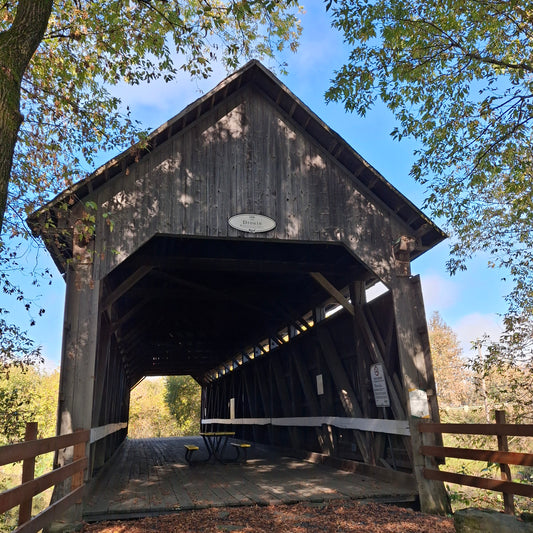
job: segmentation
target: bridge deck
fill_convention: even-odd
[[[358,474],[275,454],[258,447],[251,447],[247,463],[200,463],[190,467],[186,462],[184,444],[196,444],[201,450],[195,453],[198,459],[206,456],[202,438],[177,438],[126,440],[121,448],[88,488],[88,492],[84,500],[84,519],[88,521],[137,517],[197,508],[246,505],[262,505],[308,501],[322,501],[330,499],[373,499],[396,502],[415,501],[415,495],[412,489]],[[225,452],[232,455],[233,449]]]

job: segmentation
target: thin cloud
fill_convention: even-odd
[[[421,280],[426,312],[428,316],[435,311],[441,311],[455,305],[459,298],[459,291],[458,284],[450,278],[435,274],[421,275]]]
[[[124,105],[128,105],[134,119],[139,119],[145,122],[145,118],[150,117],[150,121],[154,120],[154,124],[145,124],[150,127],[156,127],[178,113],[187,105],[192,102],[211,89],[229,74],[221,63],[214,62],[212,65],[213,71],[210,77],[206,79],[194,79],[185,73],[179,73],[174,80],[167,82],[162,78],[137,85],[130,85],[124,82],[120,82],[115,86],[108,88],[112,95],[120,98]],[[175,62],[179,64],[179,57]]]
[[[473,346],[474,342],[487,336],[494,341],[498,340],[503,330],[501,319],[499,316],[493,313],[487,314],[477,313],[473,313],[464,316],[455,324],[452,327],[458,337],[465,356],[469,357],[474,355]]]

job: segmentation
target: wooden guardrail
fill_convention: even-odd
[[[509,452],[508,447],[507,436],[533,437],[533,424],[523,425],[505,424],[505,411],[496,411],[496,424],[443,424],[422,422],[418,425],[420,433],[440,433],[468,435],[496,435],[498,442],[498,451],[489,450],[422,445],[421,450],[422,455],[440,458],[446,457],[490,462],[500,464],[501,480],[461,474],[428,468],[424,469],[424,478],[474,487],[503,493],[505,512],[509,514],[514,514],[514,506],[513,495],[518,495],[533,498],[533,485],[513,482],[511,476],[509,465],[533,466],[533,454]]]
[[[87,467],[86,446],[90,438],[90,430],[85,430],[59,436],[37,440],[37,423],[28,423],[26,430],[25,442],[0,447],[0,466],[14,462],[23,461],[22,478],[22,484],[0,494],[0,514],[4,513],[14,507],[19,506],[19,526],[13,533],[35,533],[46,527],[73,505],[81,502],[84,486],[84,471]],[[73,462],[34,479],[35,458],[39,455],[60,450],[74,445]],[[32,497],[69,478],[72,478],[70,493],[54,503],[31,519]]]

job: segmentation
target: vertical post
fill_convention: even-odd
[[[35,468],[35,457],[36,456],[23,460],[22,475],[22,483],[34,480]],[[32,496],[29,499],[21,503],[19,509],[19,513],[18,526],[23,524],[31,519],[32,503]],[[38,431],[38,422],[30,422],[26,424],[24,441],[36,440]]]
[[[86,453],[87,442],[85,441],[74,445],[73,456],[73,461],[76,461],[85,457]],[[83,470],[78,472],[72,476],[71,488],[72,492],[83,485],[84,475]],[[79,429],[75,431],[83,431]]]
[[[362,348],[362,341],[358,333],[357,316],[361,314],[356,311],[362,312],[362,307],[366,302],[365,281],[357,280],[350,284],[349,288],[351,301],[354,308],[354,313],[352,317],[354,344],[357,368],[357,384],[360,394],[362,414],[364,418],[370,418],[370,411],[368,393],[368,367],[364,351]],[[369,463],[376,466],[376,459],[373,445],[374,433],[366,432],[362,436],[366,444],[369,455]]]
[[[418,429],[418,423],[424,410],[431,416],[430,404],[427,397],[428,386],[427,365],[432,364],[425,356],[421,336],[420,325],[416,318],[417,313],[422,317],[423,299],[418,279],[405,276],[395,276],[391,285],[393,300],[399,356],[408,413],[413,460],[413,471],[417,482],[420,500],[421,511],[432,514],[448,514],[451,510],[449,499],[444,486],[443,482],[425,479],[423,471],[425,467],[435,468],[436,464],[435,459],[420,454],[420,448],[423,444],[423,438]]]
[[[513,494],[504,493],[503,492],[504,506],[504,513],[514,515],[515,513]],[[498,451],[508,452],[508,440],[507,435],[497,435],[498,447]],[[510,468],[508,464],[500,464],[501,475],[501,479],[507,481],[512,481]],[[495,418],[496,424],[506,424],[506,414],[505,410],[495,410]]]
[[[78,251],[79,246],[74,248],[81,258],[70,265],[66,275],[65,318],[62,353],[58,414],[58,435],[70,433],[77,428],[92,428],[96,373],[96,356],[100,322],[99,318],[100,281],[95,279],[93,273],[92,254],[86,250]],[[64,466],[72,461],[72,448],[57,451],[54,466]],[[60,497],[65,495],[58,492],[56,487],[53,493]]]
[[[73,261],[69,264],[66,275],[65,313],[61,365],[61,375],[58,406],[57,435],[72,433],[77,428],[91,429],[95,393],[96,367],[96,357],[100,325],[100,316],[99,309],[101,281],[96,277],[94,259],[99,255],[94,253],[94,239],[88,242],[76,226],[78,221],[83,218],[84,208],[81,202],[71,213],[72,231]],[[55,468],[69,464],[73,461],[73,447],[68,447],[56,451],[54,462]],[[64,513],[61,520],[70,525],[79,524],[82,518],[82,505],[75,505]],[[55,485],[51,501],[55,503],[70,492],[71,480],[66,480]]]

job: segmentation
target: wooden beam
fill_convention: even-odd
[[[252,417],[257,411],[256,407],[257,405],[257,400],[258,400],[256,391],[252,391],[252,388],[250,382],[250,371],[242,370],[240,374],[242,380],[244,384],[245,396],[245,402],[248,406],[248,414]],[[257,426],[252,424],[252,431],[253,439],[256,443],[258,440]]]
[[[424,444],[421,433],[417,429],[418,425],[413,415],[410,400],[409,391],[414,390],[427,391],[428,387],[425,355],[420,340],[417,329],[418,322],[415,315],[416,308],[423,305],[422,296],[419,285],[413,284],[411,279],[397,274],[393,279],[391,285],[398,343],[399,357],[411,431],[411,442],[413,458],[413,470],[417,483],[420,500],[421,511],[432,514],[448,514],[451,509],[447,493],[442,482],[428,480],[424,475],[424,469],[436,467],[436,461],[432,458],[423,456],[420,452],[420,447]]]
[[[339,290],[330,283],[321,273],[317,272],[309,272],[310,276],[327,292],[335,299],[335,301],[351,314],[353,317],[355,314],[353,307],[350,303]]]
[[[102,311],[107,311],[108,308],[122,296],[140,281],[148,274],[150,273],[153,267],[149,265],[143,265],[138,269],[109,294],[104,299],[101,307]]]
[[[188,281],[173,275],[161,271],[157,271],[157,275],[175,284],[189,288],[201,294],[207,295],[211,299],[216,298],[222,301],[231,301],[238,304],[238,305],[262,314],[262,315],[273,317],[276,316],[268,312],[268,308],[254,305],[247,302],[227,292],[219,291],[194,282]]]
[[[352,328],[356,360],[358,386],[361,400],[361,405],[364,417],[371,418],[369,396],[369,372],[363,340],[358,334],[358,326],[356,316],[366,302],[365,281],[354,281],[349,287],[351,300],[353,305]],[[372,443],[373,438],[371,434],[366,433],[364,436],[368,447],[371,464],[376,465],[376,460]]]
[[[143,308],[152,298],[148,297],[142,300],[130,309],[128,312],[121,316],[116,320],[111,323],[111,332],[113,333],[116,331],[126,322],[142,310]]]
[[[82,486],[53,503],[48,507],[37,515],[30,521],[22,525],[15,530],[14,533],[34,533],[48,527],[53,521],[62,518],[64,521],[64,514],[67,510],[71,509],[73,505],[79,502],[83,497],[85,486]]]
[[[282,366],[278,356],[273,356],[270,360],[274,371],[273,373],[276,379],[273,380],[276,386],[279,396],[281,410],[285,417],[292,415],[290,406],[291,402],[291,394],[284,380],[285,376],[282,373]],[[295,427],[289,426],[288,429],[289,437],[292,448],[297,450],[301,449],[301,441],[299,432]]]
[[[87,458],[83,457],[64,466],[25,483],[2,493],[0,497],[0,514],[4,513],[8,510],[18,505],[23,501],[31,498],[62,481],[70,477],[74,474],[86,468],[87,464]]]
[[[394,317],[392,310],[385,316],[380,316],[381,321],[387,320],[385,330],[385,334],[383,335],[380,330],[373,312],[372,307],[366,306],[363,310],[364,314],[371,329],[374,333],[375,337],[378,342],[381,353],[386,366],[389,368],[392,362],[392,349],[394,333]]]
[[[295,347],[293,354],[293,359],[304,395],[308,403],[310,412],[312,417],[317,417],[322,414],[320,408],[316,390],[309,374],[309,368],[302,360],[301,352]],[[328,430],[324,432],[322,428],[315,428],[316,435],[323,452],[327,451],[328,455],[333,455],[333,443],[331,438],[331,434]]]
[[[401,382],[396,374],[391,375],[389,371],[389,367],[385,361],[376,337],[380,337],[379,330],[375,330],[376,336],[368,320],[365,307],[355,308],[356,314],[356,326],[360,328],[360,332],[364,339],[373,362],[382,364],[384,375],[386,381],[391,403],[391,409],[393,414],[396,419],[406,419],[407,417],[402,399],[404,392]],[[413,461],[413,452],[410,438],[404,437],[403,440],[407,454],[411,462]],[[394,324],[394,319],[390,321]]]
[[[142,338],[145,332],[150,330],[150,324],[146,321],[142,322],[142,320],[136,327],[128,332],[122,337],[115,333],[115,336],[118,342],[124,350],[128,351],[132,344],[138,344]]]
[[[178,256],[174,255],[159,257],[143,253],[135,258],[135,264],[139,267],[147,265],[157,269],[165,269],[191,271],[239,272],[290,273],[300,273],[304,274],[308,272],[338,273],[340,268],[330,262],[297,260],[291,261],[260,259],[250,259],[235,257],[211,257]],[[341,271],[352,276],[363,273],[364,269],[358,264],[347,264]]]
[[[362,334],[374,363],[381,363],[383,366],[384,373],[391,400],[391,407],[394,414],[397,419],[405,419],[406,415],[400,395],[404,390],[398,391],[393,380],[392,380],[385,362],[366,317],[361,308],[355,309],[356,317],[356,323]]]
[[[420,295],[418,303],[413,309],[413,317],[415,321],[415,326],[416,330],[423,354],[426,374],[427,391],[430,408],[431,418],[433,422],[440,422],[440,413],[438,404],[438,400],[436,392],[436,384],[434,374],[430,343],[425,311],[422,296],[422,290],[419,276],[414,276],[410,281],[414,292]],[[436,436],[435,444],[439,445],[443,445],[442,436]]]
[[[533,454],[529,453],[523,453],[477,449],[459,448],[451,447],[431,446],[425,445],[421,447],[421,454],[436,457],[445,457],[481,461],[491,463],[498,463],[507,465],[511,465],[533,466]]]
[[[533,424],[523,424],[519,425],[511,424],[475,424],[431,423],[420,423],[417,430],[422,433],[445,433],[467,435],[503,435],[510,436],[533,437]]]
[[[254,378],[259,394],[264,411],[265,417],[272,417],[272,413],[270,397],[272,393],[269,394],[266,389],[266,382],[271,383],[271,379],[265,380],[266,376],[262,375],[258,375],[257,371],[253,373]],[[268,432],[269,444],[274,444],[274,431],[272,425],[268,425]]]
[[[349,417],[362,418],[363,414],[341,360],[338,354],[330,334],[324,327],[317,329],[318,338],[324,354],[324,359],[327,364],[338,391],[339,397],[345,411]],[[371,462],[371,456],[364,436],[355,430],[354,435],[364,460],[367,464]]]
[[[490,490],[523,496],[529,498],[533,498],[533,486],[520,483],[499,480],[466,475],[436,470],[428,468],[424,468],[423,474],[425,479],[441,481]]]
[[[108,393],[118,392],[108,385],[108,381],[110,377],[109,361],[111,357],[119,357],[118,353],[111,353],[112,339],[109,324],[105,316],[102,314],[101,319],[100,334],[97,349],[95,374],[94,378],[95,384],[94,383],[95,396],[93,405],[92,426],[97,425],[101,423],[100,418],[103,403],[108,399]],[[90,464],[90,470],[93,470],[94,464]]]

